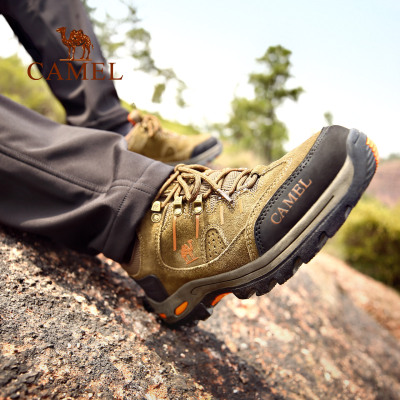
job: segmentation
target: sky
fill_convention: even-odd
[[[168,91],[161,106],[151,103],[154,80],[140,72],[134,71],[132,61],[127,58],[115,59],[117,72],[123,75],[122,81],[116,82],[117,90],[121,98],[149,111],[157,111],[167,118],[204,127],[215,122],[228,121],[231,101],[235,95],[251,96],[252,91],[247,82],[249,73],[260,70],[255,58],[261,57],[269,46],[281,45],[292,51],[292,78],[287,82],[288,87],[302,86],[305,91],[296,103],[288,99],[278,110],[278,116],[289,129],[290,139],[285,148],[289,150],[326,125],[324,113],[328,111],[333,114],[333,123],[352,128],[359,128],[375,141],[382,156],[400,152],[400,132],[398,121],[400,98],[400,1],[396,0],[303,0],[250,0],[246,2],[235,0],[204,0],[200,1],[168,0],[136,0],[135,4],[143,27],[152,34],[151,47],[155,61],[162,69],[171,67],[189,88],[184,94],[189,107],[181,110],[175,103],[173,90]],[[17,44],[5,21],[0,18],[0,33],[2,37],[0,57],[16,52]],[[99,13],[107,11],[115,16],[121,16],[125,9],[115,0],[92,0],[88,3],[97,8]]]

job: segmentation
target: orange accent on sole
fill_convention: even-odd
[[[182,314],[186,309],[188,305],[188,302],[186,301],[184,302],[175,309],[175,314],[178,316]]]
[[[163,319],[166,319],[167,318],[166,314],[162,313],[158,315]]]
[[[370,148],[374,156],[376,163],[376,170],[379,164],[379,156],[378,152],[377,147],[373,141],[367,137],[366,141],[366,145]]]
[[[215,298],[211,304],[211,306],[214,306],[219,303],[222,299],[223,298],[232,292],[227,292],[229,293],[223,293],[215,297]]]
[[[222,226],[224,223],[224,216],[223,211],[223,207],[221,204],[220,209],[220,222]]]
[[[173,218],[173,227],[172,225],[173,229],[173,251],[176,251],[177,246],[176,243],[176,221],[177,217],[175,215]]]

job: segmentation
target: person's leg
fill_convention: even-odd
[[[327,127],[271,165],[245,169],[226,169],[214,171],[206,167],[177,165],[172,176],[170,167],[128,151],[125,139],[114,133],[58,125],[0,96],[0,222],[24,230],[45,235],[66,245],[87,252],[101,252],[122,264],[128,273],[144,289],[149,306],[166,322],[172,324],[191,322],[208,318],[214,306],[229,292],[242,299],[267,293],[278,283],[282,284],[294,274],[303,262],[308,262],[336,232],[344,222],[373,177],[378,163],[377,147],[362,132],[337,126]]]
[[[105,80],[91,80],[93,72],[92,63],[106,63],[86,12],[79,0],[72,0],[65,2],[53,0],[5,0],[0,3],[0,11],[5,17],[19,39],[35,61],[43,64],[43,76],[47,77],[54,63],[58,66],[61,76],[68,76],[68,63],[58,60],[68,58],[68,48],[62,43],[61,33],[56,30],[61,27],[67,27],[66,39],[72,29],[82,29],[85,34],[89,36],[94,46],[90,54],[91,61],[87,69],[87,80],[63,80],[53,79],[46,81],[55,95],[60,100],[66,111],[68,124],[116,132],[125,136],[129,134],[129,150],[172,165],[181,163],[192,164],[204,164],[214,159],[222,150],[222,143],[209,135],[187,136],[166,134],[159,123],[157,130],[148,135],[147,128],[147,119],[135,116],[128,119],[128,112],[122,108],[112,81],[108,79],[108,73]],[[82,67],[82,61],[73,63],[76,72]],[[75,53],[80,58],[81,47]]]
[[[0,95],[0,223],[22,230],[46,236],[67,246],[88,253],[102,253],[117,261],[123,261],[126,255],[130,256],[137,227],[145,212],[150,208],[159,188],[171,173],[172,168],[127,150],[125,140],[119,135],[110,132],[60,125],[15,103]]]
[[[90,57],[93,63],[106,63],[85,9],[79,0],[60,1],[56,0],[1,0],[0,5],[0,10],[20,41],[35,61],[43,64],[43,77],[47,77],[55,61],[63,77],[68,75],[67,63],[58,60],[68,58],[68,48],[62,43],[60,33],[55,30],[60,27],[67,27],[66,37],[69,38],[69,31],[82,29],[85,34],[89,36],[94,46],[91,50]],[[61,80],[53,79],[46,81],[55,95],[65,108],[67,116],[67,123],[71,125],[114,131],[124,134],[129,132],[130,126],[127,122],[128,112],[122,108],[113,83],[106,74],[106,80],[92,80],[92,68],[87,68],[87,80]],[[77,72],[80,68],[83,62],[72,62]],[[76,51],[76,58],[80,57],[82,50],[80,46]],[[121,126],[126,126],[125,130],[121,131]]]

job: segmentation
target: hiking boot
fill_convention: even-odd
[[[211,314],[214,306],[229,292],[242,299],[267,293],[278,283],[282,284],[295,273],[301,264],[309,262],[325,243],[342,225],[374,175],[378,161],[376,148],[364,134],[354,129],[333,126],[325,128],[279,160],[267,166],[257,166],[252,169],[233,169],[213,170],[200,166],[177,165],[174,172],[161,189],[137,232],[137,238],[130,263],[124,267],[145,291],[150,307],[166,322],[172,324],[207,319]]]
[[[185,164],[205,164],[211,161],[221,153],[222,149],[222,143],[210,135],[204,134],[200,135],[186,136],[171,132],[162,128],[159,119],[152,115],[145,115],[134,109],[128,116],[128,120],[132,123],[133,127],[126,137],[129,150],[170,165]]]

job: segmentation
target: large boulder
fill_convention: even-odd
[[[399,327],[398,312],[400,301],[398,294],[344,266],[333,258],[322,254],[298,272],[286,285],[274,289],[269,295],[244,301],[228,296],[216,307],[211,318],[195,327],[172,329],[163,325],[156,317],[145,310],[141,300],[142,292],[118,265],[107,260],[78,254],[36,237],[2,228],[0,234],[0,397],[7,399],[225,399],[400,399],[400,345],[396,335]],[[386,329],[368,312],[368,300],[378,294],[381,300],[374,310],[375,317],[385,313]]]

